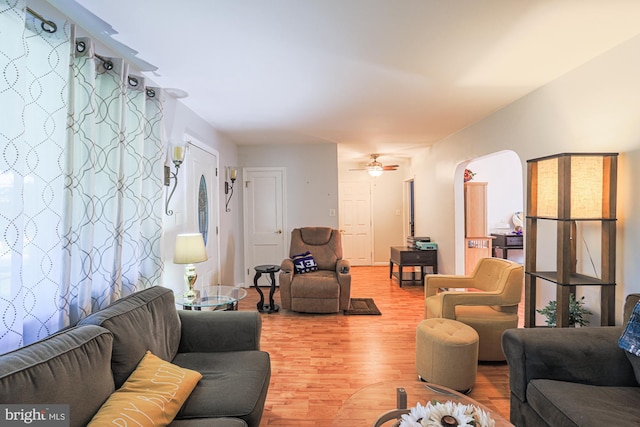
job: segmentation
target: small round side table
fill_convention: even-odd
[[[279,311],[279,306],[275,304],[273,296],[275,292],[275,273],[281,270],[279,265],[260,265],[255,267],[256,273],[254,277],[254,286],[260,295],[260,300],[257,304],[258,311],[262,312],[271,313]],[[258,285],[258,280],[262,274],[269,274],[270,278],[270,282],[269,305],[264,305],[264,295]]]

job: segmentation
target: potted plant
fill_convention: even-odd
[[[575,294],[570,294],[569,303],[569,325],[575,327],[576,325],[585,326],[590,322],[583,316],[594,314],[591,311],[584,307],[584,296],[582,296],[580,300],[576,300]],[[556,327],[556,323],[557,301],[550,301],[544,308],[535,310],[541,315],[545,316],[547,325],[549,327]]]

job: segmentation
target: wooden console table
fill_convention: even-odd
[[[403,267],[410,266],[420,266],[420,281],[423,286],[424,284],[424,267],[432,267],[434,274],[437,274],[437,250],[421,250],[400,246],[391,246],[390,263],[390,278],[395,276],[398,280],[399,286],[402,287],[403,277]],[[398,273],[393,273],[393,265],[398,264]],[[412,281],[415,281],[415,272],[412,272]]]
[[[502,253],[501,258],[506,259],[508,258],[508,251],[513,249],[514,250],[523,250],[523,234],[516,234],[512,233],[508,234],[497,234],[493,233],[490,235],[494,238],[493,240],[494,256],[498,256],[497,254],[500,249]]]

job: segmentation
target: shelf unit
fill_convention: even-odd
[[[487,209],[486,202],[487,182],[466,182],[464,185],[465,207],[465,274],[471,274],[479,260],[486,257],[491,257],[492,249],[492,238],[487,235]]]
[[[617,153],[564,153],[527,161],[527,201],[525,259],[525,327],[535,327],[537,285],[542,281],[550,282],[556,285],[557,316],[557,327],[569,327],[569,300],[571,294],[575,295],[577,286],[601,286],[601,326],[615,325],[615,273]],[[601,260],[601,279],[576,272],[576,223],[582,221],[596,221],[600,223]],[[557,222],[556,261],[556,271],[537,271],[538,220],[548,220]]]

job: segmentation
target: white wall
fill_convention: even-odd
[[[319,226],[338,227],[338,190],[337,145],[328,143],[324,144],[296,145],[292,144],[274,145],[238,146],[238,166],[243,167],[282,167],[286,169],[286,178],[287,206],[285,230],[289,233],[294,228],[306,226]],[[335,210],[336,216],[329,216],[330,210]],[[238,209],[242,213],[242,205]]]
[[[512,150],[522,159],[523,183],[526,172],[526,159],[565,152],[619,152],[618,191],[616,321],[621,324],[624,297],[629,293],[640,291],[640,264],[636,262],[640,247],[640,221],[637,214],[640,202],[633,189],[640,188],[640,175],[634,170],[640,158],[640,77],[640,37],[636,37],[477,123],[426,149],[412,160],[416,181],[417,201],[417,214],[438,225],[433,236],[440,246],[440,272],[445,273],[455,272],[454,222],[455,206],[454,175],[459,164],[481,156],[505,150]],[[599,313],[599,288],[581,288],[577,292],[587,296],[589,309]],[[539,290],[538,307],[542,307],[549,299],[556,299],[551,285]],[[435,229],[418,225],[417,235]],[[600,319],[596,316],[591,324],[598,324]],[[436,208],[432,202],[435,198],[438,202]]]
[[[489,233],[512,232],[513,228],[512,217],[515,212],[520,212],[524,211],[523,188],[523,172],[521,159],[512,151],[505,151],[472,160],[466,167],[476,173],[473,181],[487,182],[487,220]],[[501,228],[506,225],[510,227],[507,229]]]

